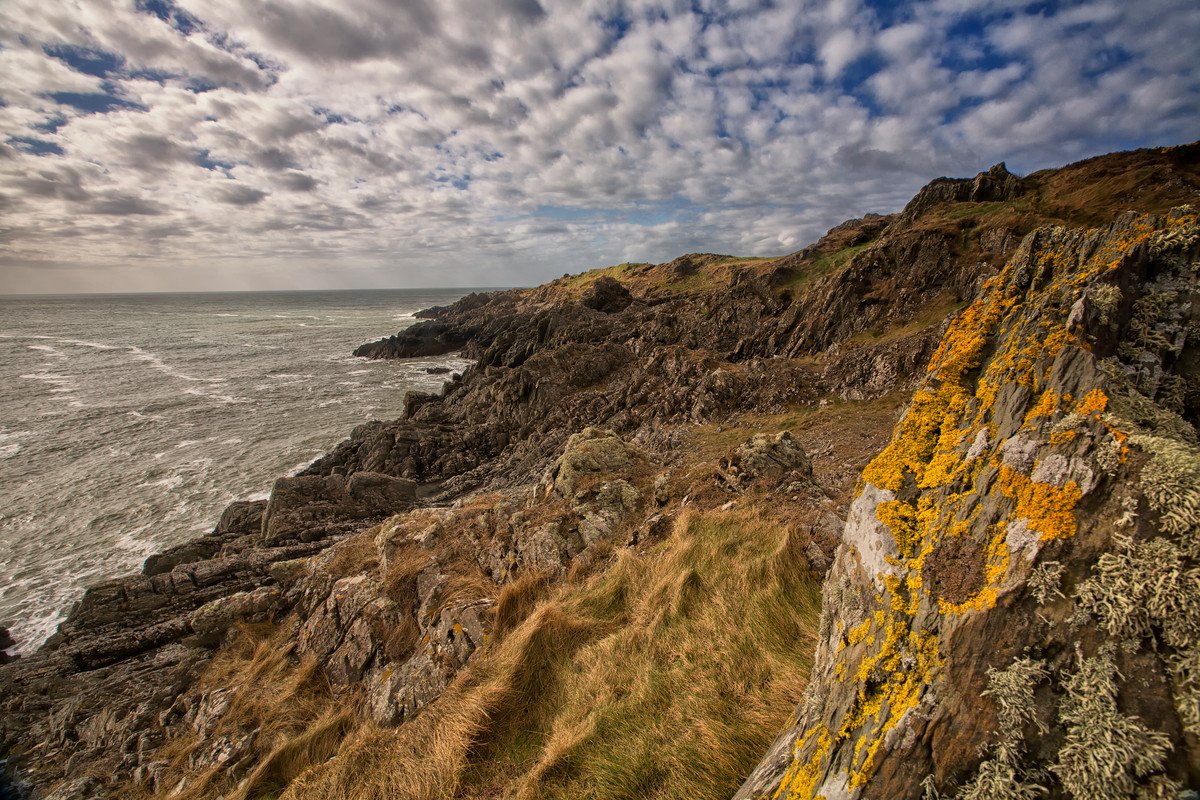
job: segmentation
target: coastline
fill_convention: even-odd
[[[1126,414],[1140,395],[1098,365],[1127,339],[1169,376],[1177,354],[1129,332],[1177,322],[1136,318],[1138,291],[1176,312],[1187,259],[1195,256],[1194,212],[1156,207],[1179,198],[1151,196],[1146,216],[1119,212],[1100,230],[995,212],[1044,190],[1059,174],[1020,180],[999,166],[970,179],[932,182],[901,214],[850,221],[799,253],[768,262],[697,253],[658,265],[625,265],[532,288],[466,298],[396,335],[364,346],[369,354],[398,359],[459,347],[474,363],[436,394],[413,394],[401,419],[367,422],[297,475],[277,479],[267,500],[231,504],[212,534],[148,558],[141,574],[94,586],[48,647],[1,670],[4,748],[61,798],[101,797],[126,790],[304,797],[373,776],[355,773],[356,759],[388,752],[393,773],[427,775],[432,786],[476,779],[483,788],[517,763],[475,764],[475,732],[453,741],[453,759],[434,757],[440,721],[462,719],[497,742],[524,735],[517,707],[532,704],[562,731],[575,730],[530,683],[534,672],[569,681],[585,646],[624,654],[687,684],[715,632],[758,635],[724,623],[687,642],[687,659],[657,650],[697,608],[711,613],[740,587],[766,585],[769,610],[796,601],[797,620],[750,649],[773,647],[771,665],[803,651],[790,672],[740,688],[732,709],[712,698],[714,714],[755,708],[755,738],[721,781],[749,779],[737,797],[839,791],[853,780],[887,797],[913,794],[939,758],[954,781],[974,779],[999,716],[995,710],[928,705],[933,697],[981,697],[989,672],[1008,668],[1028,633],[1013,622],[1044,619],[1045,657],[1059,675],[1086,668],[1067,602],[1039,603],[1032,571],[1041,551],[1080,582],[1115,536],[1114,487],[1140,487],[1135,474],[1154,452],[1131,449],[1113,463],[1107,412]],[[287,709],[270,705],[240,719],[237,699],[260,691],[255,669],[303,690],[314,715],[293,727]],[[297,773],[270,773],[282,743],[328,732]],[[932,506],[961,524],[953,536],[904,523]],[[1193,423],[1152,395],[1160,438]],[[1172,728],[1179,749],[1155,768],[1175,781],[1189,769],[1183,735]],[[1173,173],[1173,157],[1153,151],[1109,157]],[[1149,541],[1160,512],[1146,498],[1135,532]],[[1110,281],[1130,295],[1121,313],[1101,305]],[[1098,622],[1082,634],[1091,659],[1105,659]],[[583,671],[616,696],[634,679]],[[1061,171],[1086,187],[1097,179],[1085,163]],[[902,682],[873,671],[900,663],[917,665]],[[1175,702],[1166,690],[1146,695],[1146,709]],[[873,715],[850,712],[867,695],[880,700]],[[745,529],[764,552],[742,553]],[[808,727],[846,735],[803,738]],[[1041,514],[1050,486],[1055,514]]]

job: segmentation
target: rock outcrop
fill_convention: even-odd
[[[212,534],[148,558],[141,575],[107,581],[90,588],[49,642],[38,652],[12,663],[0,676],[0,734],[5,752],[36,761],[38,784],[48,786],[81,771],[127,775],[161,767],[155,754],[179,714],[177,703],[195,683],[220,643],[241,624],[273,618],[289,609],[295,601],[278,587],[279,566],[316,555],[343,536],[411,504],[411,487],[397,479],[367,474],[350,478],[279,479],[269,501],[236,502],[227,509]],[[93,783],[77,781],[55,795],[66,800],[104,796]]]
[[[1028,797],[1042,785],[1058,796],[1127,796],[1135,785],[1166,793],[1197,782],[1195,536],[1198,373],[1195,214],[1167,209],[1197,195],[1200,146],[1124,154],[1018,179],[1000,165],[968,181],[935,180],[900,214],[850,220],[804,251],[769,261],[694,253],[664,264],[628,264],[530,289],[471,295],[356,353],[373,359],[460,353],[476,362],[437,395],[410,395],[403,419],[368,422],[298,476],[278,480],[268,501],[231,504],[212,534],[152,556],[140,574],[93,586],[42,650],[0,668],[0,747],[40,800],[119,797],[141,792],[190,797],[304,796],[303,765],[337,764],[344,743],[407,753],[462,733],[447,786],[462,778],[468,760],[526,751],[528,739],[487,740],[489,720],[517,725],[520,695],[600,631],[647,621],[671,631],[719,574],[720,553],[737,551],[739,525],[767,526],[749,570],[727,585],[732,593],[765,581],[804,592],[773,645],[811,642],[796,607],[815,618],[815,584],[828,568],[812,683],[795,721],[740,791],[740,797]],[[583,606],[539,607],[543,598],[610,574]],[[1079,767],[1107,735],[1132,746],[1108,759],[1101,779]],[[680,571],[645,587],[638,572],[669,544]],[[422,728],[465,697],[476,716],[447,732]],[[633,630],[627,640],[663,658],[703,663],[703,651],[675,652]],[[749,698],[767,683],[757,668],[729,678]],[[721,763],[750,770],[758,751],[741,747]],[[879,457],[899,405],[916,388],[909,410]],[[776,619],[782,599],[762,595],[758,612]],[[480,767],[481,792],[499,797],[492,772]],[[548,761],[539,781],[577,767]],[[1116,216],[1115,203],[1160,216]],[[576,720],[567,739],[598,728]],[[1040,228],[1050,217],[1077,227]]]
[[[1173,796],[1200,780],[1199,709],[1193,666],[1200,640],[1200,449],[1195,426],[1200,344],[1200,227],[1195,210],[1184,208],[1163,217],[1126,216],[1094,233],[1049,227],[1027,235],[1011,262],[950,327],[892,441],[867,468],[825,586],[816,665],[796,721],[738,793],[737,798],[964,798]]]

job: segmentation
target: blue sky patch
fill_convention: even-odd
[[[7,140],[9,144],[31,154],[40,156],[51,155],[65,155],[65,150],[58,144],[50,141],[29,137],[12,137]]]

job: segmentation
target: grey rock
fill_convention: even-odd
[[[779,483],[787,476],[811,481],[812,473],[811,463],[803,448],[788,431],[773,434],[757,434],[737,448],[731,456],[721,461],[718,478],[733,490],[744,490],[757,480],[773,485]]]

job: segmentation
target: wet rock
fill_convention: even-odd
[[[7,627],[0,627],[0,664],[7,663],[15,657],[9,655],[8,650],[15,647],[16,643],[9,631]]]

